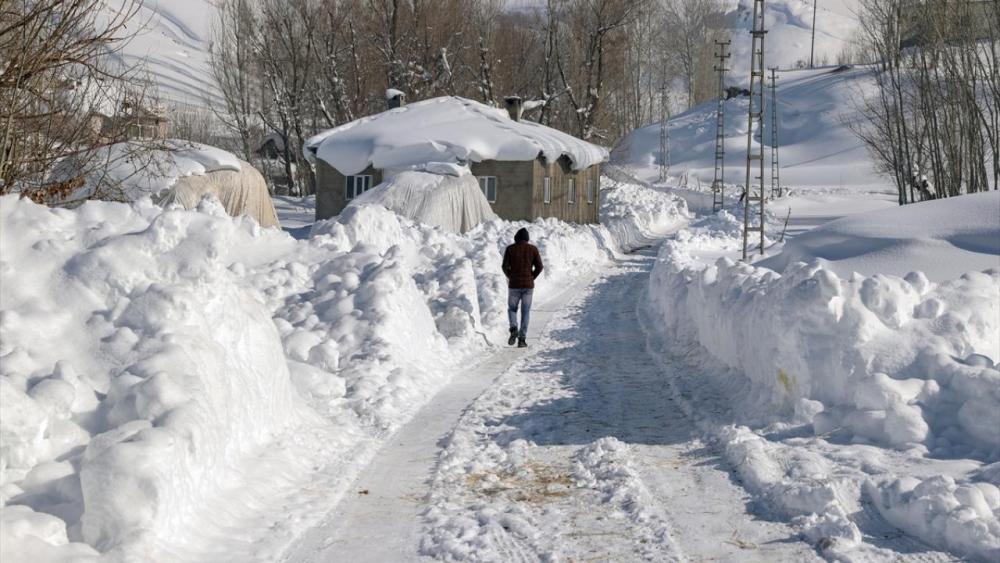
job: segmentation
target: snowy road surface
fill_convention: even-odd
[[[637,317],[654,254],[648,251],[627,257],[592,280],[582,280],[536,308],[531,349],[504,349],[465,378],[458,378],[390,440],[323,523],[305,534],[284,556],[283,561],[412,561],[435,558],[478,561],[810,561],[818,558],[787,524],[772,522],[754,514],[747,495],[714,448],[701,442],[695,421],[675,404],[668,372],[680,379],[698,377],[686,364],[665,364],[646,353],[646,337]]]

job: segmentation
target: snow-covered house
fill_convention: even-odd
[[[459,97],[440,97],[397,107],[326,131],[306,141],[304,152],[316,166],[316,219],[325,219],[339,214],[350,201],[397,172],[421,167],[438,162],[468,165],[494,211],[502,219],[530,221],[540,217],[552,217],[579,224],[598,223],[600,164],[608,159],[608,150],[546,126],[520,120],[521,100],[509,97],[507,111]]]
[[[122,140],[163,140],[167,138],[169,122],[167,107],[155,102],[141,84],[136,88],[105,80],[71,81],[63,94],[66,98],[83,104],[86,111],[86,119],[93,139],[104,143]]]
[[[165,109],[160,107],[149,109],[141,106],[133,107],[124,104],[123,110],[116,112],[101,112],[93,109],[87,116],[95,139],[111,139],[124,136],[132,140],[162,140],[167,138],[168,122]]]

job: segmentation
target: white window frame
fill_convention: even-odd
[[[543,183],[543,204],[551,204],[551,177],[545,177]]]
[[[576,195],[576,180],[571,177],[568,181],[568,198],[567,200],[569,204],[575,203]]]
[[[497,199],[498,185],[498,181],[496,176],[478,176],[477,179],[479,182],[480,187],[487,199],[488,203],[496,203]],[[492,180],[492,199],[490,196],[490,184]]]
[[[352,175],[345,177],[345,199],[350,200],[361,195],[372,188],[373,179],[373,175]],[[359,192],[359,187],[361,188]]]
[[[587,183],[587,204],[593,204],[595,200],[596,196],[596,189],[595,191],[596,184],[594,180],[588,178]]]

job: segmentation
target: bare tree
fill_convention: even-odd
[[[663,13],[664,43],[673,55],[682,72],[687,88],[689,108],[715,96],[713,72],[714,41],[726,39],[729,34],[723,23],[724,6],[721,0],[666,0]]]
[[[899,203],[903,204],[929,197],[945,197],[996,188],[998,179],[997,152],[997,128],[998,78],[996,58],[998,41],[996,17],[1000,15],[995,3],[934,0],[918,3],[876,0],[862,0],[862,43],[878,62],[872,69],[871,76],[877,87],[874,93],[857,96],[857,106],[865,120],[848,124],[866,145],[878,169],[892,179],[899,193]]]
[[[363,80],[360,74],[359,54],[354,44],[356,37],[351,20],[352,12],[350,5],[332,0],[328,0],[321,3],[319,10],[319,20],[314,36],[306,39],[318,43],[314,50],[319,58],[317,66],[315,95],[320,113],[326,126],[332,127],[338,124],[354,120],[362,102]]]
[[[607,97],[609,104],[607,111],[611,113],[613,126],[611,133],[613,137],[620,137],[637,128],[660,118],[663,101],[668,97],[663,94],[678,73],[675,58],[665,46],[669,32],[663,25],[663,4],[659,2],[649,2],[642,13],[629,24],[623,36],[623,45],[612,54],[618,61],[612,66],[619,75],[609,81],[610,85]]]
[[[0,0],[0,194],[18,190],[24,195],[43,200],[68,194],[77,186],[52,184],[47,179],[55,164],[68,157],[92,154],[93,149],[127,139],[136,128],[148,103],[149,85],[141,80],[141,69],[128,70],[115,63],[114,57],[134,34],[125,24],[133,23],[139,8],[137,4],[125,2],[119,11],[109,13],[101,0]]]
[[[500,26],[504,23],[504,5],[502,0],[484,0],[475,7],[473,29],[476,33],[476,52],[478,56],[476,78],[476,83],[479,94],[484,101],[491,104],[496,104],[503,95],[497,93],[496,72],[496,66],[503,63],[496,56],[494,47],[498,40],[497,35],[503,33]]]
[[[410,102],[438,95],[460,95],[498,106],[500,98],[513,94],[540,101],[526,117],[589,139],[610,141],[651,119],[664,84],[673,86],[677,62],[665,40],[675,32],[663,29],[663,0],[553,0],[511,11],[499,0],[222,0],[224,16],[219,25],[243,28],[219,31],[217,62],[227,98],[228,121],[236,132],[249,130],[239,123],[254,115],[284,140],[288,173],[302,140],[310,134],[385,109],[384,89],[402,90]],[[697,0],[706,12],[697,31],[710,47],[719,13],[713,12],[719,0]],[[697,98],[699,79],[694,74],[686,83]],[[700,71],[701,59],[691,61],[689,72]],[[242,50],[245,55],[229,54],[232,49]],[[711,73],[710,56],[704,66]]]
[[[576,118],[576,134],[584,139],[594,139],[607,136],[600,124],[602,96],[604,92],[610,58],[608,54],[609,44],[620,39],[621,31],[641,13],[646,2],[634,0],[573,0],[571,11],[572,48],[564,51],[557,59],[557,66],[562,84],[567,87],[568,98]]]
[[[283,159],[292,192],[304,195],[314,192],[314,177],[309,166],[293,166],[293,162],[302,162],[301,147],[314,129],[315,108],[311,91],[315,86],[313,71],[317,63],[314,38],[319,22],[314,16],[314,3],[309,0],[267,0],[261,3],[261,33],[255,37],[254,48],[259,57],[268,103],[258,113],[269,129],[281,135]]]
[[[260,32],[259,16],[254,7],[256,3],[249,0],[221,0],[218,9],[218,18],[213,27],[213,48],[211,54],[211,66],[225,104],[224,110],[214,109],[216,116],[235,136],[239,147],[238,152],[245,161],[251,161],[255,147],[253,143],[261,134],[260,103],[263,84],[259,80],[260,66],[254,55],[255,34]],[[208,106],[215,108],[214,103]]]

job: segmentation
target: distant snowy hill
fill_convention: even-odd
[[[210,32],[217,8],[211,0],[135,0],[140,5],[134,25],[129,25],[128,31],[138,33],[124,48],[121,58],[126,65],[135,66],[145,60],[148,73],[156,86],[160,97],[168,103],[201,106],[206,106],[206,98],[213,101],[219,100],[220,95],[210,68],[210,53],[211,49]],[[128,5],[131,0],[105,0],[105,10],[113,14]]]
[[[768,0],[765,4],[765,68],[777,67],[780,181],[783,186],[840,189],[885,190],[888,186],[871,168],[865,149],[842,122],[856,118],[851,98],[872,86],[863,68],[838,68],[836,63],[858,26],[858,0],[835,0],[816,3],[815,68],[809,69],[814,4],[813,0]],[[670,118],[670,175],[678,179],[686,174],[689,186],[710,185],[714,176],[716,117],[717,104],[715,99]],[[746,88],[749,84],[753,0],[730,0],[727,7],[729,24],[734,28],[725,84]],[[739,97],[725,102],[725,183],[742,185],[745,181],[748,112],[748,97]],[[660,156],[660,126],[658,122],[638,129],[626,137],[622,144],[627,150],[629,162],[638,178],[648,181],[658,180]],[[771,145],[769,108],[763,143]],[[770,177],[770,155],[766,152],[765,173]]]
[[[813,0],[768,0],[765,4],[765,28],[767,32],[764,42],[765,67],[776,67],[780,69],[804,68],[808,66],[812,44]],[[856,0],[838,0],[834,2],[816,2],[816,28],[814,66],[823,66],[835,64],[839,55],[848,44],[853,33],[857,27]],[[732,84],[749,84],[752,17],[753,4],[752,0],[737,0],[729,13],[730,24],[734,29],[730,63],[731,73],[728,82]]]
[[[876,175],[861,143],[844,125],[844,119],[854,119],[856,112],[850,99],[857,93],[873,86],[864,68],[827,67],[779,72],[778,77],[778,118],[779,172],[782,186],[797,188],[848,188],[868,190],[888,190],[888,183]],[[691,183],[696,183],[695,177],[707,188],[714,176],[714,166],[717,102],[712,100],[669,119],[670,147],[670,174],[676,178],[689,173]],[[745,180],[749,97],[736,97],[725,102],[725,183],[742,184]],[[655,122],[632,132],[625,141],[634,171],[639,178],[648,181],[657,179],[660,150],[660,124]],[[768,122],[765,126],[764,144],[770,146],[770,103],[768,99]],[[770,151],[765,154],[765,174],[770,176]]]

